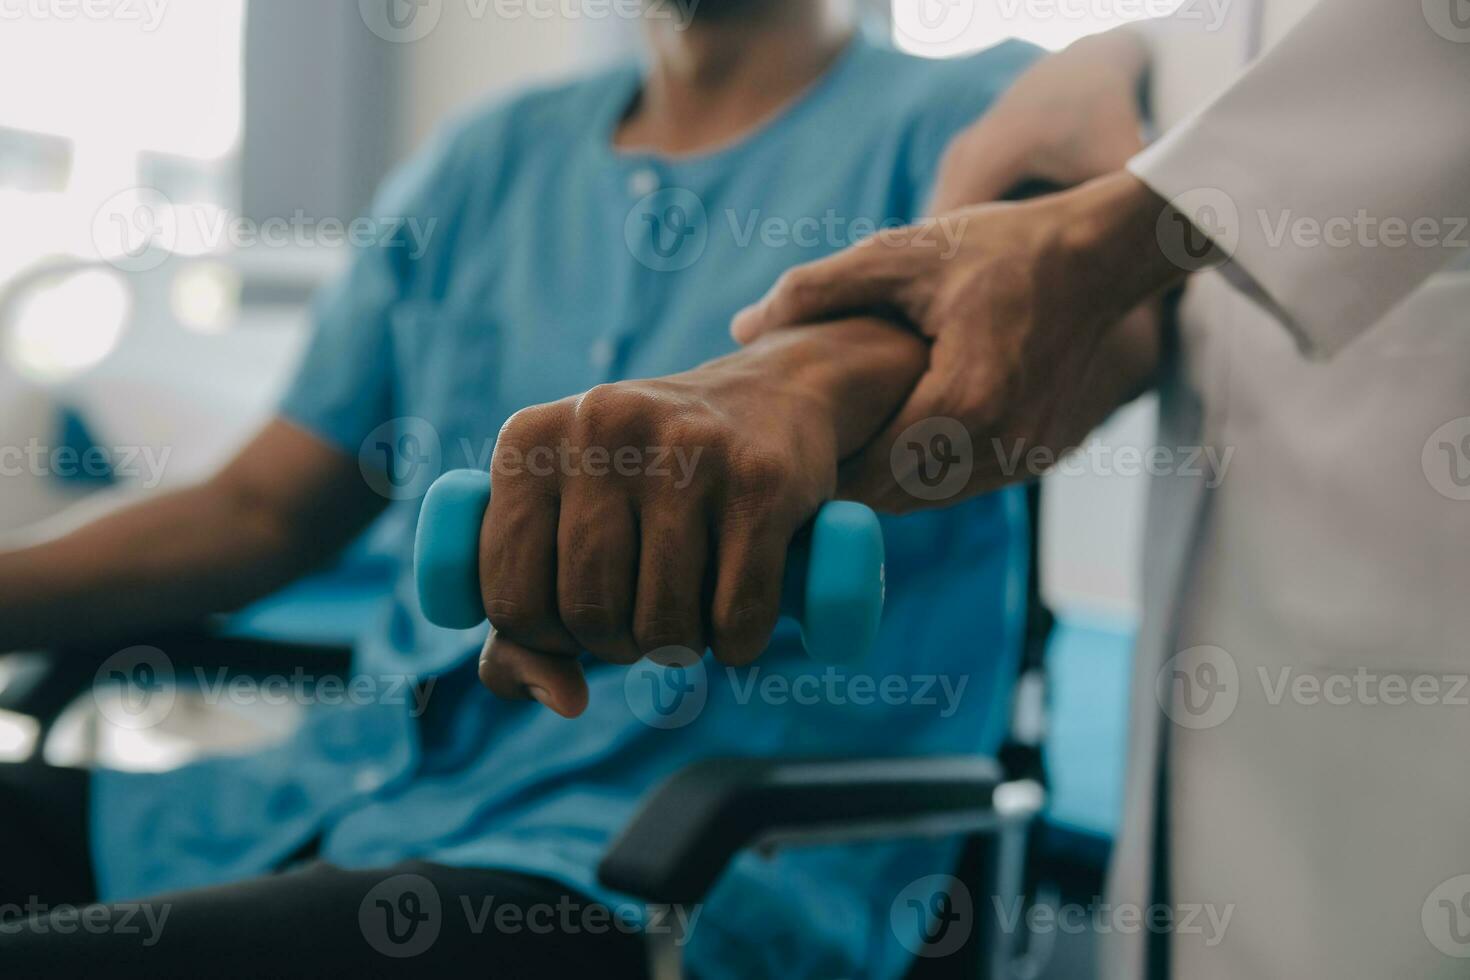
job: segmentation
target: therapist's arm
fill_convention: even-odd
[[[493,495],[482,538],[480,573],[487,615],[495,629],[481,662],[482,681],[503,698],[535,697],[564,716],[581,714],[588,690],[577,657],[584,650],[608,662],[627,664],[668,646],[711,651],[724,664],[747,665],[763,651],[777,622],[786,551],[794,535],[837,490],[839,463],[868,444],[908,394],[927,362],[927,344],[881,320],[849,320],[781,334],[680,375],[601,386],[581,396],[520,412],[509,421],[497,443],[492,473]]]
[[[934,340],[932,362],[914,395],[867,452],[845,466],[843,492],[895,513],[950,504],[964,496],[1040,475],[1024,465],[1039,448],[1055,459],[1152,382],[1162,345],[1154,295],[1186,274],[1166,258],[1154,235],[1165,204],[1120,170],[1141,147],[1140,91],[1150,52],[1137,33],[1119,30],[1078,42],[1028,68],[986,114],[954,140],[943,161],[932,205],[937,216],[913,227],[881,233],[843,254],[787,273],[762,303],[740,315],[733,328],[746,343],[779,327],[872,308],[903,319]],[[886,449],[913,426],[932,418],[957,419],[971,432],[970,483],[951,498],[937,501],[907,492],[917,454],[894,461]],[[1017,204],[987,203],[1023,184],[1085,187]],[[1215,259],[1207,243],[1201,263]],[[1167,233],[1189,226],[1164,223]],[[1096,255],[1119,257],[1116,267]]]
[[[0,553],[0,650],[28,649],[125,638],[135,630],[192,625],[208,614],[229,611],[270,593],[335,554],[381,510],[385,502],[368,488],[354,459],[285,421],[272,422],[216,476],[204,483],[129,506],[61,538],[24,549]]]
[[[1233,253],[1232,275],[1249,283],[1311,353],[1330,354],[1370,327],[1385,311],[1446,262],[1463,240],[1459,219],[1470,211],[1470,128],[1463,124],[1462,95],[1470,89],[1470,45],[1449,16],[1450,4],[1406,5],[1372,0],[1322,0],[1296,29],[1211,106],[1127,170],[1098,178],[1068,192],[1013,205],[991,204],[951,211],[916,227],[882,233],[839,255],[789,272],[763,301],[736,319],[734,335],[746,342],[771,330],[871,308],[899,315],[936,340],[931,369],[893,424],[895,429],[935,415],[959,419],[977,443],[1012,449],[1044,444],[1068,394],[1097,374],[1108,331],[1123,312]],[[1378,233],[1307,246],[1275,240],[1283,219],[1306,216],[1319,228],[1352,226],[1357,215],[1396,222],[1393,247]],[[903,479],[875,452],[860,465],[862,493],[885,497],[896,511],[927,505],[902,491]],[[964,489],[973,494],[1028,476],[987,458]],[[1428,227],[1429,235],[1415,242],[1412,229]]]

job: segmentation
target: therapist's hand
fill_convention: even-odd
[[[1154,303],[1141,301],[1177,278],[1182,270],[1160,259],[1153,227],[1164,204],[1119,170],[1142,147],[1139,97],[1148,62],[1147,48],[1132,27],[1082,40],[1028,68],[983,117],[955,138],[943,159],[932,205],[936,218],[908,229],[886,232],[841,255],[788,273],[760,305],[744,312],[734,323],[735,337],[745,343],[781,327],[867,309],[903,318],[935,342],[930,369],[906,407],[864,455],[844,468],[841,493],[896,512],[953,502],[956,497],[1037,475],[1015,461],[1038,447],[1059,456],[1148,383],[1158,360],[1160,326]],[[939,448],[932,440],[952,418],[970,434],[973,469],[968,484],[941,498],[910,492],[929,446],[953,453],[952,439]],[[980,208],[1022,185],[1068,187],[1098,180],[1072,195]]]
[[[505,699],[531,696],[569,718],[585,710],[588,694],[579,658],[582,652],[619,665],[674,646],[701,654],[707,647],[726,665],[747,665],[764,650],[776,624],[787,549],[794,535],[836,491],[838,461],[867,442],[905,397],[923,369],[925,346],[913,336],[873,321],[851,321],[785,333],[690,372],[662,379],[606,384],[583,395],[520,412],[507,423],[497,443],[492,468],[493,498],[482,530],[480,571],[486,614],[494,629],[481,659],[481,680]]]
[[[1144,381],[1157,353],[1156,331],[1146,313],[1123,322],[1130,311],[1186,275],[1168,256],[1162,234],[1198,235],[1140,182],[1123,171],[1069,191],[1019,203],[990,204],[951,212],[911,227],[882,232],[848,251],[788,273],[761,303],[741,314],[733,328],[738,339],[748,342],[784,326],[858,310],[880,311],[905,319],[933,342],[929,369],[902,410],[866,453],[845,468],[842,493],[894,513],[951,503],[959,498],[1039,475],[1016,463],[1038,447],[1057,452],[1074,444]],[[955,441],[942,427],[962,425],[973,448],[965,484],[941,499],[913,490],[935,476],[935,464],[955,459]]]

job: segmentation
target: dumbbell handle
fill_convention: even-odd
[[[811,658],[823,663],[852,663],[864,657],[875,642],[884,598],[884,542],[876,514],[861,504],[835,501],[824,506],[808,528],[799,535],[788,552],[780,613],[800,623],[804,645]],[[492,492],[488,473],[460,469],[443,475],[425,495],[417,529],[415,568],[418,597],[426,619],[443,628],[463,630],[475,628],[485,621],[478,571],[481,530]]]

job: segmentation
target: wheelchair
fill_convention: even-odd
[[[998,916],[980,914],[979,898],[992,899],[1023,910],[1039,895],[1036,874],[1037,820],[1047,801],[1042,743],[1045,711],[1044,658],[1054,619],[1041,600],[1037,563],[1040,488],[1028,487],[1032,518],[1026,638],[1013,703],[1011,736],[996,757],[966,756],[903,758],[712,758],[690,765],[647,793],[633,818],[604,854],[597,873],[602,884],[656,907],[701,903],[735,855],[751,849],[768,854],[782,848],[903,838],[963,836],[967,844],[950,880],[969,893],[962,899],[970,909],[964,940],[957,946],[943,930],[952,919],[931,930],[908,975],[913,980],[989,977],[998,980],[1034,980],[1044,968],[1048,950],[1032,944],[1023,928],[1003,929]],[[179,672],[226,669],[234,676],[268,677],[308,666],[315,677],[346,677],[352,652],[344,645],[266,641],[205,629],[146,638],[137,642],[166,649]],[[35,751],[38,756],[62,712],[89,686],[109,650],[66,650],[48,654],[16,654],[0,665],[0,709],[35,718],[40,725]],[[661,930],[646,937],[650,980],[675,980],[683,976],[681,936]],[[960,896],[937,896],[957,908]]]

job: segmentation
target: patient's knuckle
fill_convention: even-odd
[[[511,415],[502,427],[501,438],[519,448],[529,448],[555,435],[559,414],[558,409],[553,405],[537,405],[524,408]]]
[[[738,496],[748,495],[765,502],[772,503],[784,499],[788,494],[797,470],[794,461],[786,453],[770,450],[748,449],[729,454],[726,461],[727,475],[731,490]]]
[[[636,435],[644,426],[653,413],[648,396],[634,384],[599,384],[576,399],[573,423],[577,440],[587,446],[613,447]]]

